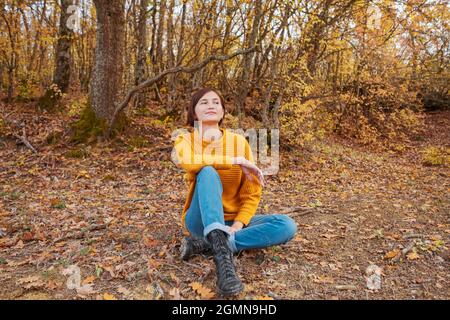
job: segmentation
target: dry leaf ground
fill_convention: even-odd
[[[26,124],[28,139],[38,151],[36,155],[7,133],[0,136],[0,228],[6,235],[0,238],[0,299],[187,299],[214,298],[214,266],[211,259],[196,257],[187,263],[180,261],[177,254],[182,232],[180,214],[186,194],[182,173],[170,161],[170,129],[144,118],[136,118],[139,135],[148,141],[138,147],[131,146],[133,132],[112,143],[103,142],[82,148],[65,143],[67,134],[64,117],[37,113],[24,106],[2,104],[2,114],[16,110],[15,119]],[[449,299],[450,183],[448,166],[422,166],[420,152],[427,146],[450,146],[450,112],[441,112],[427,115],[428,130],[424,139],[411,142],[404,153],[375,152],[368,147],[358,147],[347,142],[330,139],[316,144],[308,150],[296,153],[282,154],[280,173],[268,178],[258,213],[287,212],[298,222],[298,236],[288,244],[261,250],[241,253],[237,258],[238,269],[247,288],[239,298],[248,299]],[[80,267],[82,284],[91,284],[93,291],[83,295],[66,288],[67,276],[60,272],[72,264]],[[382,287],[378,292],[366,289],[366,269],[371,263],[382,267]],[[50,145],[46,140],[54,130],[62,132],[61,141]],[[68,151],[81,149],[81,158],[68,157]]]

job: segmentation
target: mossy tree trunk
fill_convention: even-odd
[[[97,22],[96,43],[94,67],[92,75],[90,91],[90,104],[97,118],[105,123],[108,128],[112,120],[117,103],[119,102],[123,95],[123,76],[124,38],[124,28],[125,24],[124,9],[124,0],[94,0],[94,4],[96,8]]]
[[[70,48],[71,50],[71,46],[73,34],[72,26],[68,22],[70,15],[68,12],[69,7],[72,3],[72,0],[61,0],[61,7],[59,31],[57,46],[56,55],[56,66],[54,74],[54,82],[63,93],[66,93],[69,87],[71,70],[70,66],[72,58]]]
[[[72,0],[61,0],[61,10],[60,14],[58,38],[57,42],[55,55],[56,57],[56,64],[53,75],[53,84],[48,88],[43,96],[38,101],[40,108],[48,110],[54,110],[63,94],[61,93],[67,93],[69,87],[70,81],[72,56],[70,51],[73,37],[73,26],[69,23],[71,4],[72,6]]]

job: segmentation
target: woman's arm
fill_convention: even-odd
[[[239,223],[233,225],[234,229],[238,230],[249,223],[251,219],[255,214],[261,198],[262,192],[262,186],[264,185],[264,181],[262,177],[262,171],[261,174],[261,179],[258,175],[258,179],[252,178],[248,179],[248,175],[243,175],[242,180],[241,186],[239,190],[239,196],[241,203],[241,205],[237,215],[234,220],[243,224],[243,226],[241,227]],[[252,152],[250,146],[246,140],[245,141],[246,145],[245,150],[245,160],[251,164],[251,168],[256,168],[258,173],[261,170],[254,165],[254,160]],[[252,175],[254,171],[250,171],[250,175]],[[244,168],[250,168],[248,166]]]
[[[195,153],[194,147],[189,140],[180,135],[176,138],[175,143],[175,160],[176,164],[187,172],[187,173],[196,174],[205,166],[212,166],[217,169],[230,169],[235,162],[235,158],[224,155],[215,155]]]

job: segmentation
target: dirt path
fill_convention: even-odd
[[[123,146],[100,145],[82,150],[80,159],[68,157],[67,146],[46,144],[47,126],[52,120],[28,114],[30,142],[40,151],[36,154],[6,138],[0,140],[0,229],[7,235],[0,238],[0,299],[136,299],[207,298],[214,297],[214,266],[212,260],[197,256],[187,264],[177,258],[178,245],[183,234],[179,216],[186,194],[181,172],[169,161],[168,152],[162,155],[152,147],[132,148],[125,141]],[[247,286],[240,298],[327,299],[450,299],[449,257],[450,225],[449,168],[422,166],[419,151],[428,145],[449,146],[450,112],[427,115],[427,120],[432,128],[423,141],[415,141],[404,154],[373,153],[331,141],[321,143],[306,157],[300,154],[282,157],[282,167],[279,174],[268,178],[258,213],[287,212],[298,222],[298,236],[288,244],[267,249],[242,253],[237,260],[239,272]],[[61,272],[72,265],[79,267],[84,288],[78,291],[66,287],[67,276]],[[373,263],[382,269],[380,290],[367,290],[365,270]],[[149,133],[158,136],[160,128],[154,126]]]

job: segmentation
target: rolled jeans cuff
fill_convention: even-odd
[[[237,252],[238,251],[235,243],[235,233],[230,233],[229,230],[230,227],[222,224],[218,222],[213,222],[204,228],[203,233],[204,236],[206,240],[206,238],[209,233],[214,230],[220,230],[225,232],[228,236],[228,242],[232,251]]]

